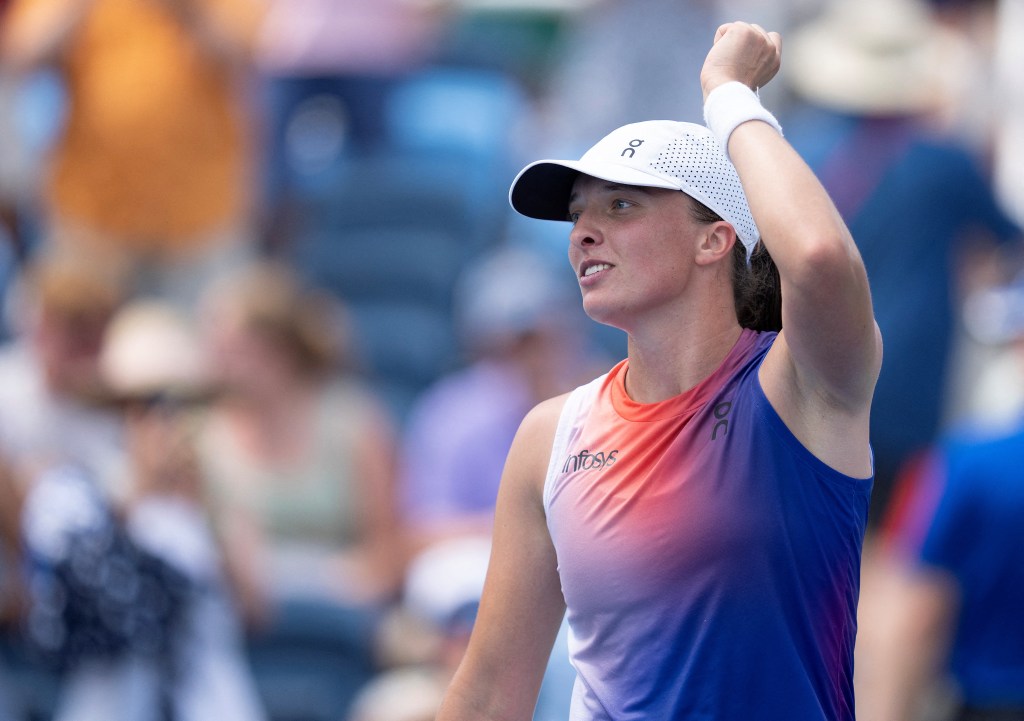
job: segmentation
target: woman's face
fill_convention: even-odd
[[[178,495],[197,500],[201,494],[201,474],[196,449],[196,428],[193,417],[187,407],[171,399],[160,401],[147,401],[140,399],[125,410],[125,425],[127,446],[133,465],[134,491],[141,496],[152,494]]]
[[[629,331],[640,320],[662,312],[678,315],[683,296],[694,262],[696,233],[703,227],[690,215],[690,199],[681,191],[614,184],[581,174],[574,185],[569,205],[569,216],[574,225],[570,234],[569,259],[578,277],[585,311],[594,320]]]
[[[33,331],[33,341],[48,388],[57,393],[74,393],[91,389],[99,380],[99,359],[104,333],[110,318],[110,313],[98,312],[71,314],[44,309]]]
[[[227,390],[234,393],[250,394],[272,386],[276,387],[289,380],[293,372],[285,352],[264,334],[247,324],[241,316],[230,309],[216,309],[206,329],[212,364],[219,383]]]

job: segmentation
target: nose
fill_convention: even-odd
[[[602,236],[598,227],[584,211],[580,211],[577,215],[576,219],[570,232],[569,240],[572,245],[581,247],[595,245],[601,242]]]

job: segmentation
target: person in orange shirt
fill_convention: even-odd
[[[53,64],[60,72],[66,92],[66,119],[54,147],[45,190],[45,247],[59,245],[125,264],[152,290],[178,298],[193,298],[207,277],[248,246],[245,229],[250,210],[250,120],[244,95],[244,74],[262,15],[260,0],[11,0],[0,37],[0,58],[17,73]]]

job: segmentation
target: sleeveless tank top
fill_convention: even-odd
[[[861,551],[872,480],[844,476],[815,457],[793,436],[765,397],[756,373],[776,334],[746,331],[714,374],[682,395],[650,405],[633,402],[624,390],[627,361],[569,395],[558,425],[544,490],[544,504],[567,608],[570,655],[577,674],[569,718],[580,721],[682,719],[689,721],[854,721],[853,660]]]

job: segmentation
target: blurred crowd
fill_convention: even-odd
[[[512,216],[505,194],[516,169],[539,157],[574,157],[619,124],[654,118],[701,119],[699,68],[718,24],[740,18],[782,31],[785,47],[780,79],[761,91],[792,143],[825,183],[864,254],[886,353],[871,423],[876,478],[864,556],[857,666],[858,713],[864,721],[1017,720],[1024,718],[1024,482],[1024,236],[1024,3],[1007,0],[0,0],[0,721],[424,721],[431,719],[468,636],[487,565],[491,517],[506,451],[526,410],[601,373],[625,353],[625,338],[585,318],[565,258],[567,227]],[[551,656],[535,719],[566,719],[573,676],[562,637]]]

